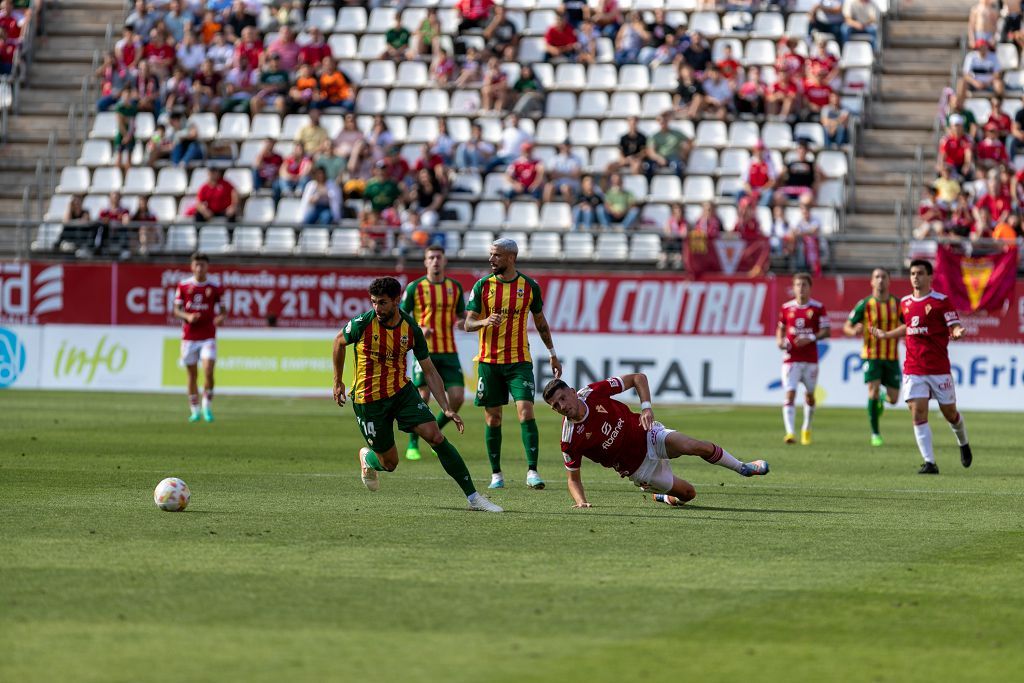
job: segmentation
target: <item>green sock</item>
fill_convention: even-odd
[[[477,492],[465,462],[458,451],[446,438],[442,443],[434,447],[437,457],[446,473],[456,481],[467,497]]]
[[[441,429],[451,421],[445,414],[442,410],[434,417]]]
[[[880,416],[884,413],[885,407],[885,400],[884,398],[877,399],[878,405],[878,415]]]
[[[879,416],[880,412],[878,399],[868,399],[867,410],[871,427],[872,434],[879,434]]]
[[[365,463],[373,469],[379,471],[387,471],[386,469],[379,461],[377,454],[370,449],[365,457]]]
[[[492,470],[492,474],[501,472],[500,462],[501,444],[502,439],[501,426],[492,427],[485,425],[485,446]]]
[[[539,441],[539,432],[535,418],[521,422],[521,434],[526,456],[528,467],[531,470],[536,470],[537,466]]]
[[[419,436],[414,432],[409,434],[409,449],[418,449],[419,443]]]

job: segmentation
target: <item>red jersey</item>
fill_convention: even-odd
[[[1008,191],[1005,191],[999,195],[986,194],[975,202],[975,207],[980,208],[985,208],[989,211],[990,221],[993,223],[999,220],[1003,215],[1012,211],[1012,200]]]
[[[795,82],[791,81],[787,83],[780,80],[768,87],[769,95],[781,94],[787,97],[795,97],[798,93],[798,88]]]
[[[906,326],[904,374],[911,375],[938,375],[949,374],[951,370],[947,347],[949,342],[949,327],[960,324],[959,315],[945,295],[933,291],[923,297],[916,298],[912,295],[904,296],[900,303],[900,312],[901,320]]]
[[[976,155],[979,160],[991,160],[1001,164],[1009,164],[1009,158],[1005,147],[1002,141],[998,139],[990,139],[986,138],[979,142],[977,146]]]
[[[208,280],[202,283],[197,282],[194,278],[189,278],[180,282],[176,290],[175,305],[181,307],[186,313],[199,313],[199,318],[195,323],[183,322],[182,331],[182,339],[190,341],[196,341],[210,339],[216,337],[216,330],[214,321],[221,298],[221,288]]]
[[[528,188],[537,180],[538,172],[538,160],[519,158],[512,163],[509,167],[509,172],[512,179]]]
[[[314,66],[319,66],[324,57],[332,56],[332,52],[330,46],[326,43],[319,43],[317,44],[311,43],[302,47],[299,52],[299,64],[308,64]]]
[[[733,59],[723,59],[716,64],[723,77],[729,80],[736,78],[741,68],[741,64],[737,61]]]
[[[622,476],[629,476],[641,465],[647,454],[647,433],[640,423],[640,416],[631,411],[629,407],[611,397],[624,391],[622,378],[614,377],[589,385],[578,391],[578,396],[587,405],[583,419],[576,423],[564,417],[561,440],[561,448],[566,469],[573,471],[580,469],[583,456],[605,467],[614,469]]]
[[[5,14],[0,16],[0,28],[3,28],[8,38],[13,40],[15,39],[19,39],[21,34],[21,29],[16,18],[17,17]]]
[[[566,24],[560,29],[556,24],[548,28],[545,34],[545,40],[547,44],[553,47],[565,47],[577,42],[576,34],[571,25]]]
[[[784,363],[797,362],[818,363],[818,353],[816,339],[819,331],[830,328],[830,324],[825,307],[821,302],[811,299],[802,306],[794,299],[783,304],[780,310],[778,321],[785,329],[786,348],[783,359]],[[807,344],[799,347],[795,346],[795,341],[800,338],[815,339],[814,343]]]
[[[222,178],[218,183],[207,182],[199,188],[197,196],[197,201],[205,204],[215,214],[223,214],[231,204],[232,194],[234,190],[233,184]]]
[[[990,115],[988,119],[985,123],[985,127],[994,127],[998,132],[1000,137],[1004,137],[1010,133],[1012,125],[1010,117],[1005,113],[999,110],[995,110]]]
[[[823,107],[828,104],[833,89],[826,83],[815,83],[813,79],[806,79],[803,84],[803,91],[805,99],[816,106]]]
[[[939,150],[944,163],[959,167],[964,164],[966,152],[971,149],[971,144],[966,136],[946,136],[941,141]]]

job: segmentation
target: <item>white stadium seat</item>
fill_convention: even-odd
[[[343,256],[354,256],[359,254],[361,250],[361,242],[360,231],[356,229],[339,229],[332,230],[330,242],[328,249],[328,253],[332,255]]]
[[[234,229],[232,239],[232,248],[236,253],[247,254],[255,254],[261,251],[263,243],[263,232],[262,228],[254,226],[241,226]]]
[[[203,225],[199,231],[197,247],[199,251],[210,253],[221,253],[226,252],[230,248],[227,228],[223,225]]]
[[[92,181],[88,192],[95,193],[105,194],[115,191],[121,191],[123,183],[123,178],[121,169],[117,167],[102,167],[96,169],[92,175]]]
[[[599,261],[622,261],[626,260],[628,253],[628,243],[626,235],[622,233],[610,233],[606,232],[598,235],[597,242],[595,249],[595,258]]]
[[[330,232],[328,228],[320,227],[306,227],[301,230],[297,243],[296,252],[302,254],[323,254],[327,252],[329,246],[330,236]]]
[[[568,234],[563,237],[563,252],[566,260],[585,261],[593,260],[594,256],[594,239],[590,234],[573,232]]]
[[[87,192],[90,185],[90,173],[89,169],[83,166],[66,166],[61,171],[59,182],[55,192],[63,194],[78,194]]]

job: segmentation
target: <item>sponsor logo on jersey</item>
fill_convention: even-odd
[[[595,409],[597,413],[607,414],[607,411],[603,406],[599,405],[595,405]]]
[[[612,446],[620,433],[621,430],[625,423],[623,419],[619,418],[615,427],[611,431],[606,440],[602,444],[602,448],[606,450]],[[605,423],[604,427],[609,427],[609,423]]]

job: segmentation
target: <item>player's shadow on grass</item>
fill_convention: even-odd
[[[771,514],[775,513],[782,514],[804,514],[827,515],[839,515],[860,514],[852,512],[833,510],[803,510],[760,508],[745,508],[717,506],[694,504],[687,504],[682,509],[719,512],[732,512],[757,513],[762,514],[766,513]]]

